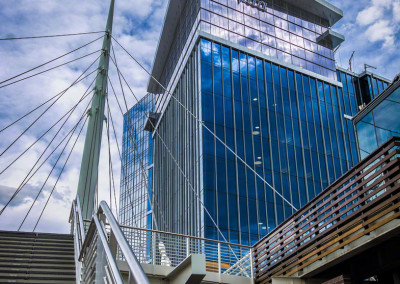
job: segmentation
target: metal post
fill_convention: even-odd
[[[152,235],[152,251],[153,265],[154,265],[158,264],[156,262],[156,233],[153,232]]]
[[[106,28],[106,33],[104,37],[102,49],[98,69],[91,108],[88,112],[89,119],[81,165],[78,187],[78,195],[81,202],[83,219],[91,219],[93,213],[95,193],[98,179],[98,168],[102,136],[103,124],[105,117],[104,113],[107,87],[110,49],[112,28],[114,9],[114,0],[111,1]]]
[[[255,283],[254,278],[254,273],[253,269],[254,271],[253,262],[252,254],[253,252],[253,248],[250,248],[249,254],[250,268],[250,274],[252,283]]]
[[[97,245],[96,250],[96,256],[95,263],[96,271],[96,275],[95,280],[96,278],[96,283],[104,283],[104,279],[106,276],[106,270],[107,262],[106,249],[104,246],[100,236],[101,232],[98,231]],[[104,224],[106,219],[104,215],[100,214],[99,218],[98,216],[98,221]]]
[[[186,238],[186,257],[189,257],[190,253],[190,238]]]
[[[221,274],[221,246],[219,242],[218,243],[218,273]]]

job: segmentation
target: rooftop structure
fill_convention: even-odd
[[[317,38],[329,29],[343,17],[343,12],[338,8],[324,0],[278,1],[258,1],[258,6],[251,1],[232,0],[222,1],[201,0],[195,1],[188,1],[170,0],[152,69],[152,76],[159,80],[167,87],[174,68],[178,64],[180,57],[186,55],[182,52],[185,45],[190,45],[191,41],[196,41],[200,31],[226,39],[252,49],[257,50],[271,57],[283,57],[285,61],[331,78],[335,78],[328,70],[334,70],[334,64],[328,60],[333,60],[333,53],[321,46],[317,46]],[[162,92],[154,80],[150,79],[148,87],[148,92],[157,93]],[[285,42],[296,45],[298,51],[289,51],[285,46]],[[304,50],[309,50],[316,53],[316,58],[300,54]],[[326,57],[319,67],[312,65],[319,61],[320,56]],[[270,29],[269,25],[279,27],[279,35]],[[298,43],[302,40],[296,36],[307,39],[307,42]],[[282,41],[282,47],[279,42],[273,43],[275,38]],[[297,57],[293,60],[287,57],[292,55]],[[308,65],[301,60],[309,61]],[[280,51],[274,53],[271,49]]]

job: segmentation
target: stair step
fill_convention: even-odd
[[[57,274],[59,275],[40,274],[36,274],[28,273],[30,274],[24,273],[6,273],[0,272],[0,279],[12,279],[41,280],[63,280],[74,281],[75,279],[75,275],[63,275]]]
[[[13,256],[13,257],[4,258],[0,258],[0,262],[6,262],[25,263],[44,264],[50,264],[54,263],[59,264],[66,264],[71,265],[75,263],[73,259],[54,259],[45,258],[47,259],[39,258],[21,258]]]
[[[57,239],[73,239],[73,236],[70,234],[63,234],[43,233],[39,233],[25,232],[5,231],[0,231],[0,237],[6,236],[10,236],[20,238],[20,237],[27,238],[38,238]]]
[[[22,249],[16,248],[1,248],[0,246],[0,256],[6,254],[13,254],[11,255],[20,254],[33,254],[38,255],[36,254],[47,255],[62,255],[69,256],[74,255],[74,250],[72,249],[68,249],[60,250],[57,248],[52,250],[46,249],[42,249],[34,247],[32,248],[20,248]]]
[[[11,232],[0,231],[0,283],[66,283],[70,284],[75,283],[74,239],[71,235],[33,233]]]
[[[22,253],[24,252],[14,253],[0,252],[0,259],[7,258],[18,258],[33,259],[37,258],[48,259],[65,259],[70,260],[70,259],[74,260],[74,258],[73,253],[69,254],[61,254],[63,255],[55,254],[44,253],[38,252],[40,253],[32,252],[33,253],[29,252]]]
[[[41,263],[25,262],[19,263],[21,262],[1,262],[0,260],[0,269],[3,268],[7,268],[28,269],[69,269],[75,269],[75,264],[73,261],[71,264],[59,263]]]
[[[27,249],[39,247],[37,248],[58,248],[74,250],[74,246],[73,244],[59,243],[53,243],[33,242],[31,243],[14,241],[10,242],[11,241],[4,242],[0,239],[0,248],[27,248]]]
[[[43,238],[37,237],[39,238],[22,237],[4,236],[0,236],[0,241],[3,242],[17,242],[15,241],[30,243],[40,242],[43,243],[60,243],[73,244],[73,239],[59,239]]]
[[[77,282],[70,280],[72,281],[54,280],[35,280],[17,279],[19,280],[13,279],[1,279],[0,277],[0,283],[23,283],[34,284],[38,283],[42,284],[46,283],[53,284],[74,284]]]
[[[73,251],[74,247],[73,245],[58,245],[60,246],[41,244],[30,244],[4,243],[0,243],[0,250],[17,250],[15,249],[24,250],[33,250],[31,249],[40,250],[48,250],[67,251]]]
[[[52,275],[50,274],[61,275],[70,275],[75,276],[75,270],[74,268],[64,269],[60,267],[51,269],[52,268],[19,268],[15,267],[11,268],[12,267],[0,267],[0,273],[9,273],[24,274],[22,273],[29,274],[47,274]]]

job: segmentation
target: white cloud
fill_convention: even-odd
[[[0,38],[7,37],[57,34],[104,30],[110,1],[89,0],[85,1],[74,0],[63,2],[39,0],[0,1]],[[161,28],[167,1],[145,0],[134,1],[128,0],[116,0],[113,35],[140,61],[149,69],[153,59]],[[97,56],[90,57],[5,88],[0,88],[0,129],[70,85],[79,75]],[[101,35],[83,36],[0,42],[0,81],[38,65],[80,46]],[[71,202],[76,193],[84,140],[81,137],[61,178],[38,227],[38,231],[69,233],[68,218]],[[94,75],[68,91],[16,144],[0,158],[0,172],[75,104],[89,85]],[[30,181],[0,218],[0,229],[16,230],[33,200],[32,194],[38,192],[56,160],[61,148],[59,148]],[[60,123],[8,170],[0,176],[0,209],[20,184],[58,129]],[[114,46],[120,69],[139,99],[145,95],[148,77],[120,47]],[[71,146],[69,146],[57,165],[57,169],[50,178],[23,229],[31,230],[39,215],[55,182]],[[107,138],[103,135],[99,180],[99,198],[109,202],[108,160]],[[0,134],[0,153],[43,111],[44,107]],[[44,157],[51,152],[78,120],[86,105],[82,104],[77,108]],[[122,135],[122,117],[114,97],[110,91],[109,99],[120,147]],[[46,67],[47,68],[74,59],[101,48],[101,40]],[[120,163],[116,143],[111,134],[111,147],[116,189],[119,190]],[[110,62],[110,76],[120,100],[122,99],[115,67]],[[128,108],[132,107],[136,101],[125,86]],[[70,142],[75,141],[76,133]]]
[[[392,6],[393,4],[393,18],[394,22],[399,23],[400,23],[400,0],[394,0]]]
[[[354,50],[356,52],[354,58],[353,71],[358,72],[362,72],[364,63],[379,67],[375,72],[391,80],[398,71],[399,64],[396,53],[396,46],[399,46],[399,42],[400,18],[399,14],[400,6],[400,0],[369,0],[349,1],[331,0],[334,4],[343,9],[344,13],[344,18],[333,28],[337,31],[345,35],[346,40],[336,54],[336,58],[342,67],[348,67],[348,60]]]
[[[368,34],[368,40],[371,42],[383,41],[384,43],[383,47],[388,48],[390,48],[394,46],[395,39],[394,34],[395,30],[393,26],[388,20],[380,20],[373,24],[374,25],[369,26],[365,33],[367,36]]]
[[[386,7],[386,8],[390,7],[393,0],[372,0],[372,4],[377,7]]]
[[[361,25],[361,26],[365,26],[370,24],[381,18],[384,12],[384,9],[380,7],[375,6],[371,6],[371,7],[365,9],[360,12],[357,16],[357,23]]]

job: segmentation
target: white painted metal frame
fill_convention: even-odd
[[[111,211],[106,202],[102,201],[96,214],[94,214],[86,233],[85,232],[83,220],[78,197],[73,203],[70,218],[71,226],[71,230],[74,236],[75,263],[76,267],[76,283],[90,283],[95,280],[107,283],[112,283],[123,284],[124,282],[118,267],[115,256],[118,247],[130,270],[130,274],[132,278],[137,283],[149,284],[150,283],[140,264],[127,241],[117,221]],[[106,229],[106,223],[109,230],[109,234]]]

